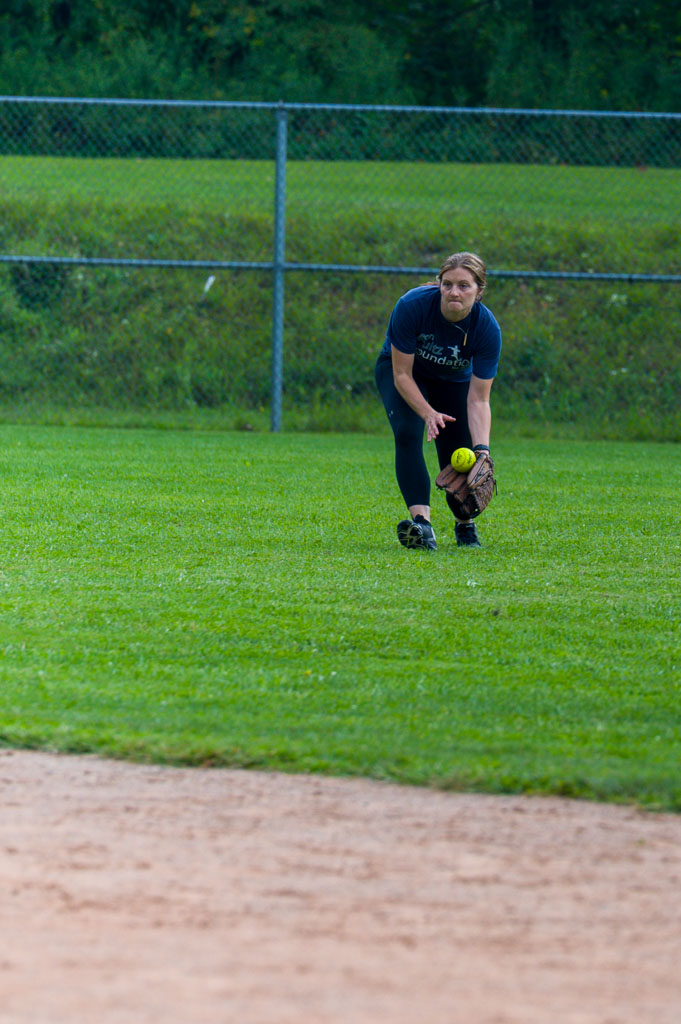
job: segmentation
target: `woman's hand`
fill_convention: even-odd
[[[413,378],[413,370],[414,356],[402,353],[393,346],[392,351],[394,382],[397,390],[411,408],[424,420],[427,431],[427,440],[430,441],[437,437],[440,431],[445,428],[447,422],[454,422],[455,418],[447,414],[440,413],[431,407]]]
[[[437,437],[441,429],[445,429],[447,422],[455,422],[455,417],[435,411],[437,410],[430,409],[424,416],[424,420],[426,425],[427,435],[427,441],[430,441]]]

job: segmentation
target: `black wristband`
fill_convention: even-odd
[[[475,452],[480,451],[485,451],[489,452],[490,450],[489,445],[479,444],[473,447],[473,451]]]

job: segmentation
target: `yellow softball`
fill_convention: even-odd
[[[476,457],[473,451],[465,447],[455,449],[451,457],[451,464],[457,472],[466,473],[472,468],[476,461]]]

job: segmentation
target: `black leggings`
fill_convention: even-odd
[[[397,482],[407,508],[417,505],[430,505],[430,479],[423,450],[424,420],[406,403],[394,385],[392,361],[389,357],[379,357],[375,370],[375,377],[395,439],[395,466]],[[440,469],[449,463],[453,452],[459,447],[471,447],[471,438],[467,416],[467,399],[469,383],[427,379],[414,374],[414,378],[420,390],[428,402],[435,410],[455,417],[455,422],[447,423],[434,440]]]

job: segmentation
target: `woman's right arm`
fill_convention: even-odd
[[[438,436],[440,429],[444,429],[447,422],[453,422],[455,418],[446,414],[440,413],[433,409],[427,401],[416,383],[413,376],[414,354],[404,354],[391,345],[394,383],[397,390],[411,408],[424,420],[427,430],[427,441],[431,440]]]

